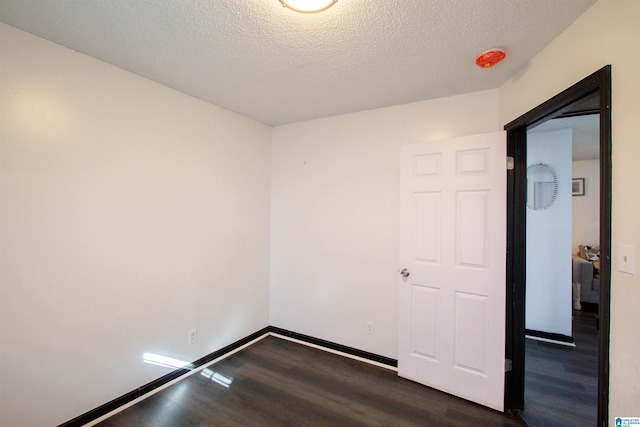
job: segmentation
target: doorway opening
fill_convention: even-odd
[[[544,122],[576,111],[577,107],[588,105],[589,100],[596,99],[599,116],[599,165],[600,179],[599,234],[600,256],[599,291],[597,313],[599,328],[597,334],[598,361],[597,376],[598,426],[606,425],[608,413],[609,369],[609,336],[611,240],[611,66],[606,66],[505,126],[507,133],[507,155],[513,158],[514,168],[507,173],[507,267],[506,358],[512,361],[512,370],[505,375],[505,407],[516,411],[525,409],[525,375],[527,284],[527,132]],[[571,281],[565,285],[571,288]]]

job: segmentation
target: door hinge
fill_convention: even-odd
[[[505,372],[511,372],[512,370],[512,359],[505,359]]]
[[[506,166],[507,170],[513,170],[514,168],[514,157],[508,156],[507,155],[506,162]]]

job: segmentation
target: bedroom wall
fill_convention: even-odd
[[[402,144],[498,131],[497,114],[497,90],[486,91],[276,127],[273,132],[272,178],[271,281],[271,324],[277,326],[396,359],[398,336],[399,222],[400,148]],[[373,321],[375,334],[367,334],[367,321]]]
[[[192,360],[267,324],[268,226],[269,128],[0,24],[0,194],[2,222],[0,233],[0,425],[14,425],[22,418],[34,425],[59,423],[165,373],[159,368],[140,364],[141,352],[155,349]],[[633,0],[600,0],[500,89],[279,127],[273,130],[272,261],[271,324],[396,358],[397,324],[397,208],[398,164],[398,144],[501,130],[502,126],[605,65],[613,65],[613,249],[611,363],[611,416],[635,416],[640,395],[640,336],[636,327],[640,322],[638,277],[618,272],[615,267],[620,244],[640,245],[640,232],[633,195],[640,175],[636,125],[640,84],[637,78],[640,60],[634,53],[639,35],[640,2]],[[197,323],[199,344],[187,347],[185,332]],[[375,320],[376,335],[365,335],[365,320]],[[202,331],[201,323],[215,325],[212,331]],[[30,410],[37,401],[44,416]],[[18,107],[13,102],[26,93]]]
[[[600,169],[599,160],[582,160],[572,162],[572,176],[575,178],[585,178],[585,195],[572,197],[572,212],[573,217],[572,228],[572,253],[576,255],[579,245],[599,245],[599,238],[600,180]]]
[[[609,63],[612,67],[612,140],[613,148],[612,242],[611,325],[610,348],[610,420],[617,416],[637,416],[640,399],[640,334],[637,327],[640,323],[640,311],[636,308],[640,300],[640,280],[638,276],[620,272],[617,268],[621,245],[630,244],[636,247],[636,271],[640,272],[637,265],[640,248],[640,222],[636,219],[640,204],[635,196],[640,176],[637,160],[640,156],[637,127],[640,93],[640,80],[637,73],[640,68],[640,56],[635,55],[640,34],[640,27],[637,23],[640,16],[640,2],[633,0],[600,0],[538,54],[524,69],[500,88],[500,123],[504,125]]]
[[[170,370],[142,362],[146,351],[191,362],[268,325],[268,258],[269,244],[270,128],[0,23],[0,318],[0,426],[55,426],[166,374]],[[198,342],[188,346],[188,329],[198,328]]]
[[[571,231],[572,206],[571,197],[571,178],[572,130],[567,129],[547,132],[529,132],[527,138],[527,164],[544,163],[550,165],[554,170],[558,179],[558,188],[556,200],[549,208],[542,210],[527,209],[526,219],[527,223],[526,238],[527,261],[526,270],[526,328],[537,331],[572,336],[572,304]]]

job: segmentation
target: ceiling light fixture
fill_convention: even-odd
[[[279,0],[282,5],[287,8],[297,12],[306,13],[315,13],[323,11],[329,8],[335,4],[339,0]]]
[[[506,54],[505,50],[500,48],[493,48],[483,52],[477,57],[476,62],[477,65],[482,68],[488,68],[492,67],[503,60],[505,58]]]

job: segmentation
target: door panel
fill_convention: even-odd
[[[411,311],[412,315],[411,324],[411,342],[412,346],[411,353],[417,356],[427,358],[435,362],[438,360],[436,348],[438,324],[436,314],[438,312],[439,296],[439,289],[423,286],[412,286],[412,304]]]
[[[401,237],[400,266],[410,270],[410,276],[400,279],[400,306],[399,375],[424,384],[499,410],[503,409],[504,374],[506,199],[506,142],[504,132],[403,146],[401,157]]]
[[[428,263],[437,264],[440,259],[440,232],[439,228],[440,220],[440,208],[441,202],[439,193],[431,192],[433,193],[421,193],[413,194],[414,201],[413,212],[413,222],[415,241],[414,239],[414,260]]]

